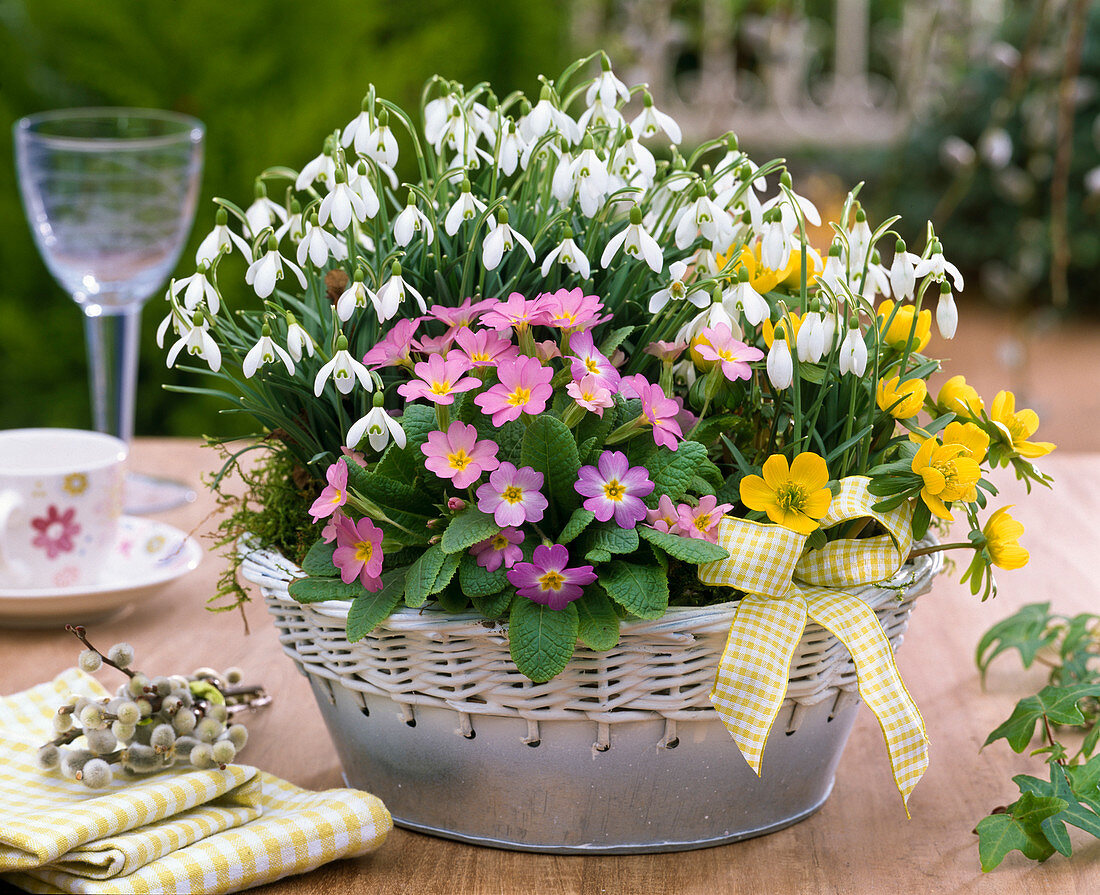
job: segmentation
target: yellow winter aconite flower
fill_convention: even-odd
[[[965,443],[955,442],[943,444],[935,436],[924,440],[913,459],[911,466],[913,472],[921,476],[923,483],[921,497],[932,513],[943,520],[952,521],[952,516],[945,504],[959,500],[968,502],[976,499],[976,485],[981,477],[979,462],[971,456],[970,448]]]
[[[952,412],[962,418],[978,418],[984,407],[984,403],[975,389],[967,384],[964,376],[956,375],[947,380],[940,389],[936,401],[938,408],[944,413]]]
[[[986,457],[990,441],[988,434],[977,425],[973,423],[962,423],[955,420],[945,428],[942,434],[943,445],[960,444],[967,448],[970,456],[980,464]]]
[[[762,335],[768,348],[772,347],[775,337],[775,328],[781,322],[785,324],[784,337],[788,344],[794,346],[803,319],[793,311],[788,311],[787,315],[774,324],[769,319],[765,319],[762,324]]]
[[[889,379],[879,381],[877,389],[877,403],[880,409],[889,413],[896,419],[907,419],[916,415],[922,406],[928,391],[925,382],[920,379],[911,379],[899,384],[899,376],[895,375]]]
[[[983,527],[983,533],[986,538],[986,546],[993,564],[1007,570],[1019,569],[1029,561],[1029,552],[1018,544],[1018,539],[1024,532],[1024,526],[1007,513],[1011,506],[1000,508],[992,514]]]
[[[876,309],[883,341],[889,346],[899,351],[904,351],[913,327],[914,316],[916,316],[916,325],[911,352],[921,352],[926,347],[931,337],[932,315],[930,310],[924,309],[917,315],[915,305],[903,304],[894,312],[894,302],[890,300],[883,300]],[[889,320],[893,312],[893,321]]]
[[[1013,450],[1021,457],[1032,459],[1046,455],[1055,449],[1056,445],[1048,442],[1032,442],[1027,440],[1037,430],[1039,423],[1039,416],[1032,409],[1015,410],[1015,397],[1012,392],[1002,390],[995,396],[989,416],[1011,443]]]
[[[772,522],[807,536],[818,528],[820,519],[828,512],[833,494],[828,487],[829,475],[825,461],[821,456],[811,452],[804,452],[795,457],[789,468],[786,458],[780,454],[771,455],[763,465],[762,476],[750,475],[740,481],[740,499],[748,508],[765,512]]]

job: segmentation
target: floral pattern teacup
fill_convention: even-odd
[[[0,589],[45,589],[99,583],[100,573],[114,545],[122,512],[123,470],[128,451],[124,441],[102,433],[67,429],[25,429],[0,431]]]

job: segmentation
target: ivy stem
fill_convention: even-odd
[[[1056,744],[1051,727],[1049,718],[1044,712],[1043,717],[1044,730],[1049,746],[1051,747],[1053,756],[1053,750]],[[1065,767],[1067,760],[1063,757],[1052,758],[1057,765]]]

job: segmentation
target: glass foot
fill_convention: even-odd
[[[146,515],[171,510],[195,501],[197,496],[195,490],[181,482],[132,472],[126,474],[123,499],[124,512],[128,515]]]

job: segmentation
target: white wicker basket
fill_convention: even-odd
[[[785,826],[813,812],[825,800],[858,703],[855,670],[845,647],[824,629],[811,622],[796,651],[786,700],[768,745],[761,779],[752,774],[707,700],[732,618],[733,603],[699,608],[672,608],[660,620],[622,623],[619,646],[603,654],[579,646],[567,669],[549,683],[534,684],[516,670],[510,658],[506,628],[475,616],[400,609],[359,643],[346,641],[347,602],[301,605],[288,596],[287,583],[302,572],[276,552],[246,549],[242,574],[260,586],[287,653],[310,678],[351,783],[381,795],[399,824],[468,841],[517,848],[564,852],[674,850],[731,841]],[[935,553],[915,560],[884,585],[852,590],[874,609],[895,649],[900,643],[916,596],[928,590],[942,563]],[[649,804],[664,806],[667,819],[656,829]],[[648,792],[643,811],[622,810]]]

